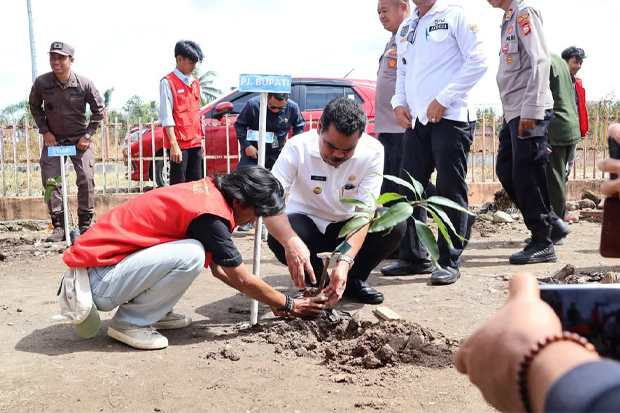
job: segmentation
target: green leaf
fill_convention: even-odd
[[[467,213],[469,215],[476,216],[476,214],[461,206],[455,202],[443,197],[437,196],[431,196],[426,201],[431,204],[440,205],[446,206],[461,212]]]
[[[46,180],[46,184],[49,185],[56,185],[57,183],[57,181],[53,178],[49,178]]]
[[[390,175],[384,175],[383,178],[391,181],[407,188],[417,196],[420,197],[417,193],[416,189],[408,182],[400,178]]]
[[[354,211],[350,213],[351,215],[359,217],[367,217],[370,221],[371,215],[371,211],[367,210],[361,210],[357,211]]]
[[[462,241],[467,241],[467,239],[460,235],[455,229],[449,218],[445,212],[439,207],[435,205],[429,204],[426,205],[426,206],[433,209],[441,218],[446,225],[450,228],[454,235],[455,235]]]
[[[371,221],[366,217],[356,217],[349,220],[341,229],[338,236],[339,238],[344,237],[350,233],[368,224]]]
[[[392,206],[382,213],[379,217],[374,220],[369,229],[370,233],[379,232],[393,227],[409,218],[413,211],[413,207],[408,203],[404,202],[400,202]]]
[[[365,188],[363,188],[367,194],[370,202],[370,205],[367,207],[370,207],[371,211],[375,211],[377,208],[377,200],[375,196],[369,191]]]
[[[341,254],[346,254],[346,252],[350,251],[352,247],[347,241],[343,241],[335,250],[335,252],[339,252]]]
[[[440,232],[444,238],[448,243],[451,246],[453,246],[451,238],[444,224],[437,214],[431,209],[426,207],[424,207],[433,218],[437,225]]]
[[[46,203],[49,202],[50,199],[53,191],[55,188],[52,186],[47,186],[45,194],[44,199]]]
[[[436,240],[430,228],[424,223],[414,218],[416,232],[422,244],[427,250],[431,256],[436,264],[439,257],[439,250],[437,245]]]
[[[389,202],[399,200],[404,198],[405,197],[396,193],[384,193],[377,199],[377,203],[383,205]]]
[[[340,202],[354,205],[359,208],[368,210],[370,207],[363,202],[359,200],[355,199],[347,198],[343,198],[345,199],[340,199]]]
[[[424,192],[424,188],[421,183],[413,178],[409,172],[405,170],[405,171],[409,177],[412,182],[413,185],[416,190],[416,194],[418,199],[422,198]]]

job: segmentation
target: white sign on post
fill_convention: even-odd
[[[48,147],[48,156],[53,157],[60,157],[62,192],[63,209],[64,219],[64,228],[67,247],[71,247],[68,218],[68,202],[66,190],[65,157],[66,156],[72,156],[76,155],[76,146],[56,146],[54,147]]]
[[[258,133],[258,165],[265,167],[265,162],[266,121],[267,113],[267,109],[268,93],[290,93],[291,87],[291,76],[281,75],[256,75],[240,74],[239,90],[243,92],[260,92],[259,130]],[[260,277],[261,241],[262,243],[262,217],[259,217],[256,222],[255,233],[254,251],[253,272],[255,276]],[[257,324],[258,310],[258,302],[255,300],[251,300],[251,325]]]

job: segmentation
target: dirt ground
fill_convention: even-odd
[[[113,313],[101,313],[104,329],[92,340],[80,339],[69,323],[53,321],[59,310],[55,294],[65,268],[61,260],[62,246],[41,244],[48,231],[46,223],[0,224],[0,412],[53,411],[72,412],[165,412],[190,411],[237,412],[474,412],[492,411],[474,387],[450,365],[450,361],[460,342],[505,301],[509,276],[522,269],[508,264],[508,255],[522,248],[527,232],[521,220],[511,224],[477,223],[470,243],[463,257],[462,278],[453,286],[435,287],[428,284],[428,276],[382,277],[377,267],[369,282],[386,295],[385,305],[407,319],[405,323],[379,323],[371,306],[342,301],[337,309],[353,314],[353,320],[283,321],[275,318],[266,307],[260,307],[260,325],[255,327],[248,326],[250,301],[204,271],[174,309],[191,315],[195,323],[186,329],[162,332],[169,338],[170,347],[157,351],[137,351],[107,337],[105,331]],[[552,275],[569,263],[580,273],[620,271],[619,262],[599,257],[600,223],[582,221],[571,226],[572,232],[564,246],[557,247],[559,262],[526,267],[540,277]],[[261,274],[268,283],[282,292],[295,292],[285,267],[279,264],[263,242]],[[252,267],[252,237],[234,238],[248,264]]]

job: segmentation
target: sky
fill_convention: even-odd
[[[349,78],[375,80],[379,57],[391,34],[379,24],[376,0],[318,0],[310,1],[288,0],[108,0],[104,2],[88,0],[31,0],[38,75],[50,71],[47,52],[52,41],[67,42],[75,48],[74,71],[91,79],[100,92],[115,87],[110,107],[120,109],[131,96],[138,95],[145,101],[159,100],[158,82],[174,68],[174,44],[181,39],[190,39],[200,44],[205,55],[200,71],[214,70],[218,73],[214,84],[225,92],[238,85],[240,73],[278,74],[313,77],[342,77],[352,70]],[[559,54],[566,46],[574,45],[583,48],[588,56],[579,75],[583,79],[589,101],[615,95],[616,100],[620,94],[620,56],[617,52],[617,31],[620,0],[529,0],[543,15],[547,42],[551,52]],[[28,98],[32,80],[27,4],[26,0],[0,0],[0,38],[5,39],[0,44],[0,109]],[[484,0],[452,0],[463,5],[471,19],[478,27],[488,58],[489,70],[472,92],[473,101],[481,105],[500,103],[495,78],[499,62],[501,10],[494,9]]]

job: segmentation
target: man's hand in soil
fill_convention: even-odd
[[[55,136],[49,131],[44,134],[44,143],[46,147],[51,147],[56,146],[58,145]]]
[[[76,146],[77,149],[80,150],[85,151],[89,146],[91,142],[91,141],[84,136],[81,138],[80,138]]]
[[[285,246],[285,252],[287,264],[293,281],[298,288],[305,288],[305,275],[304,270],[308,272],[312,285],[317,282],[310,260],[310,252],[302,240],[297,236],[291,238]]]
[[[329,286],[325,289],[323,293],[327,295],[329,299],[327,303],[327,307],[332,307],[341,299],[345,289],[346,285],[349,268],[349,264],[343,261],[339,261],[332,271],[330,278],[330,282]]]
[[[328,298],[323,293],[315,297],[301,297],[293,300],[293,310],[290,314],[282,310],[271,307],[271,309],[275,316],[291,319],[298,317],[306,316],[319,317],[326,307],[325,303]]]
[[[175,163],[180,164],[182,161],[182,153],[178,145],[179,144],[175,142],[171,144],[170,155],[170,160]]]

